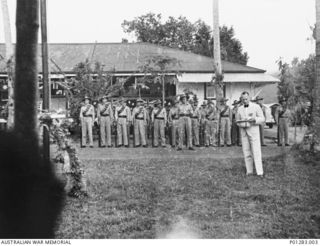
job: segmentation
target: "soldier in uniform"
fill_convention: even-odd
[[[253,163],[255,166],[256,172],[258,176],[263,177],[263,169],[261,151],[259,124],[263,123],[265,120],[263,113],[259,105],[258,105],[249,101],[249,92],[242,92],[242,99],[243,105],[239,107],[236,115],[236,119],[237,123],[240,128],[242,142],[242,146],[246,167],[247,175],[253,175]]]
[[[128,127],[126,126],[130,125],[131,121],[131,111],[130,109],[126,104],[125,100],[122,97],[120,100],[120,106],[116,107],[115,112],[115,119],[117,123],[117,133],[118,147],[120,147],[124,145],[125,147],[129,147],[128,136],[128,131],[127,133]]]
[[[192,134],[193,142],[196,147],[200,147],[200,138],[199,140],[200,134],[200,125],[201,115],[200,110],[198,107],[198,102],[196,101],[192,101],[191,99],[190,103],[192,106],[193,112],[192,110],[191,118],[192,130]]]
[[[212,101],[213,100],[208,100],[208,105],[205,111],[204,119],[205,131],[205,147],[209,147],[209,145],[215,147],[217,146],[217,137],[219,118],[219,113],[216,107]]]
[[[220,117],[220,146],[223,147],[224,147],[226,141],[226,144],[229,148],[231,145],[231,126],[232,116],[232,112],[230,108],[226,103],[228,100],[229,99],[222,98],[220,101],[220,111],[219,109]]]
[[[154,108],[151,115],[151,119],[153,126],[153,145],[154,147],[158,147],[159,141],[159,136],[160,134],[162,148],[163,147],[166,147],[165,130],[167,119],[166,109],[165,108],[161,106],[161,102],[162,101],[158,100],[154,103]]]
[[[203,101],[200,110],[199,108],[200,116],[200,146],[204,146],[205,144],[205,118],[207,105],[206,101]]]
[[[172,147],[175,148],[177,144],[179,135],[179,130],[180,132],[179,125],[179,100],[176,99],[172,108],[170,109],[168,117],[168,121],[171,127],[171,139]]]
[[[109,148],[112,147],[111,138],[111,127],[114,119],[113,110],[110,102],[110,100],[108,104],[108,100],[106,96],[101,97],[101,102],[97,107],[97,113],[98,121],[100,128],[100,137],[101,147],[106,147],[106,136],[107,138],[107,144]]]
[[[87,135],[88,133],[89,140],[89,144],[92,149],[93,147],[93,139],[92,130],[93,124],[95,117],[95,111],[93,105],[90,104],[90,99],[89,97],[85,97],[84,100],[84,105],[81,107],[80,112],[80,119],[82,131],[82,140],[81,147],[84,148],[86,147],[87,143]]]
[[[193,111],[192,106],[188,103],[185,95],[180,96],[181,102],[179,105],[180,127],[179,142],[179,146],[177,150],[182,150],[183,142],[183,141],[185,137],[185,129],[187,132],[187,148],[190,150],[194,150],[194,148],[192,146],[192,137],[191,120],[190,116],[192,115]]]
[[[284,139],[285,146],[290,146],[289,141],[288,132],[289,122],[291,114],[290,111],[287,106],[287,102],[285,98],[283,98],[279,100],[280,106],[277,107],[275,113],[275,120],[278,126],[278,146],[282,146],[283,145],[283,141]]]
[[[261,108],[265,118],[266,118],[266,108],[263,104],[263,98],[262,98],[258,96],[257,96],[255,100],[252,101],[256,103],[261,107]],[[265,123],[263,123],[259,125],[260,131],[261,146],[267,146],[264,142],[264,131]]]
[[[233,106],[232,113],[232,124],[231,135],[232,145],[235,145],[240,146],[240,130],[236,122],[236,114],[240,105],[241,102],[236,100],[235,100],[232,105]]]
[[[146,135],[147,115],[147,111],[143,105],[142,105],[144,101],[141,99],[137,99],[137,104],[132,113],[134,129],[135,143],[135,147],[140,147],[142,143],[143,148],[144,147],[147,147],[146,140]]]

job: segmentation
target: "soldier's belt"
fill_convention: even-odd
[[[155,117],[155,119],[162,120],[164,120],[164,117]]]
[[[173,120],[179,120],[179,117],[173,117]]]
[[[94,116],[92,115],[83,115],[83,117],[88,118]]]
[[[180,114],[180,117],[190,117],[190,114]]]
[[[117,116],[120,118],[127,118],[127,116]]]
[[[140,120],[144,120],[144,118],[142,117],[135,117],[135,119]]]
[[[280,116],[282,117],[278,117],[281,118],[290,118],[286,116]]]
[[[207,118],[206,119],[210,121],[214,121],[218,119],[215,118],[211,119]]]
[[[111,115],[108,114],[99,114],[104,117],[109,116]]]
[[[223,118],[229,118],[229,115],[225,116],[227,115],[223,115],[223,116],[220,117]]]
[[[196,116],[191,116],[192,119],[198,119],[198,117]]]

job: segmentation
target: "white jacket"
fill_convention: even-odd
[[[262,110],[260,106],[257,104],[249,102],[248,108],[243,105],[239,107],[237,113],[236,112],[236,117],[237,125],[241,128],[248,128],[252,127],[257,126],[265,122],[265,118]],[[254,122],[237,122],[240,121],[245,121],[250,119],[254,119],[256,121]]]

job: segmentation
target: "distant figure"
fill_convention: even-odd
[[[229,100],[225,98],[221,98],[220,101],[220,111],[219,109],[220,117],[220,147],[224,147],[225,143],[229,148],[231,145],[231,126],[232,116],[232,112],[230,108],[226,103]]]
[[[111,138],[112,140],[111,132],[111,128],[114,117],[113,112],[110,101],[108,104],[108,99],[105,95],[101,98],[101,102],[102,103],[98,104],[97,115],[100,128],[100,138],[101,146],[99,146],[103,148],[106,147],[106,136],[107,138],[107,144],[109,148],[113,146],[112,145]]]
[[[205,110],[204,121],[205,143],[205,147],[214,146],[212,147],[217,147],[217,137],[219,121],[219,112],[216,107],[212,100],[208,100],[208,104]]]
[[[166,147],[165,128],[167,120],[167,115],[166,110],[165,108],[161,106],[161,100],[157,100],[154,104],[155,107],[154,108],[151,115],[151,119],[153,126],[153,145],[154,147],[158,147],[159,143],[159,136],[160,134],[162,148],[163,147]]]
[[[191,100],[190,102],[192,106],[193,111],[191,115],[192,130],[192,134],[193,142],[196,147],[200,147],[200,123],[201,117],[200,110],[198,107],[198,101],[193,101]]]
[[[0,195],[1,199],[0,206],[0,238],[25,238],[54,238],[54,230],[57,218],[61,210],[64,197],[64,187],[56,178],[52,169],[51,163],[45,163],[39,154],[30,154],[35,152],[34,146],[24,145],[25,141],[21,139],[14,133],[8,133],[0,132]]]
[[[265,120],[262,110],[259,105],[258,105],[249,101],[249,92],[242,92],[242,99],[243,105],[239,107],[236,115],[236,119],[237,123],[240,128],[243,152],[246,166],[246,171],[247,175],[253,175],[253,164],[255,164],[256,173],[259,177],[263,177],[263,169],[261,151],[260,135],[259,128],[259,124],[263,123]]]
[[[171,127],[171,142],[172,148],[174,148],[178,145],[179,129],[179,109],[178,104],[179,106],[179,100],[177,99],[175,99],[174,104],[174,106],[170,109],[168,117],[168,121]]]
[[[241,101],[235,100],[232,105],[233,106],[232,113],[232,120],[231,135],[232,145],[235,145],[240,146],[240,131],[239,127],[236,122],[236,114],[240,105],[241,105]]]
[[[275,113],[275,120],[278,126],[278,146],[282,146],[284,140],[285,146],[290,146],[289,141],[289,136],[288,132],[289,124],[291,113],[287,106],[287,102],[285,98],[281,98],[279,102],[280,104],[281,105],[277,107]]]
[[[131,112],[130,108],[126,105],[126,100],[125,102],[124,98],[121,98],[119,102],[120,102],[120,106],[116,107],[115,114],[115,119],[117,123],[117,137],[118,143],[117,147],[120,147],[124,145],[125,147],[129,147],[128,134],[129,134],[128,129],[128,125],[130,124],[131,120]]]
[[[144,101],[143,100],[139,98],[136,102],[137,104],[135,108],[133,110],[132,114],[134,129],[135,143],[135,147],[140,147],[142,143],[143,148],[144,147],[147,147],[146,139],[146,135],[147,115],[147,111],[143,105]]]
[[[87,146],[87,135],[88,133],[89,143],[90,147],[93,148],[93,137],[92,132],[93,124],[95,117],[95,111],[93,105],[90,104],[90,98],[86,96],[83,100],[84,101],[84,105],[81,107],[80,112],[80,119],[82,131],[82,136],[81,147],[84,148]]]
[[[187,141],[186,145],[189,150],[194,150],[192,143],[192,127],[191,118],[190,118],[193,112],[192,106],[187,102],[186,95],[182,94],[180,98],[181,102],[179,105],[180,127],[179,142],[179,146],[177,150],[182,150],[183,142],[185,138],[185,131],[187,134]]]

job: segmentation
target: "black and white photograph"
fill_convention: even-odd
[[[74,239],[89,239],[91,243],[106,243],[123,238],[130,245],[140,239],[155,239],[147,243],[173,244],[177,241],[163,239],[197,239],[197,244],[211,238],[210,243],[235,244],[253,239],[258,243],[275,243],[281,245],[318,245],[320,236],[320,0],[117,0],[0,0],[0,244],[75,245],[82,242]]]

